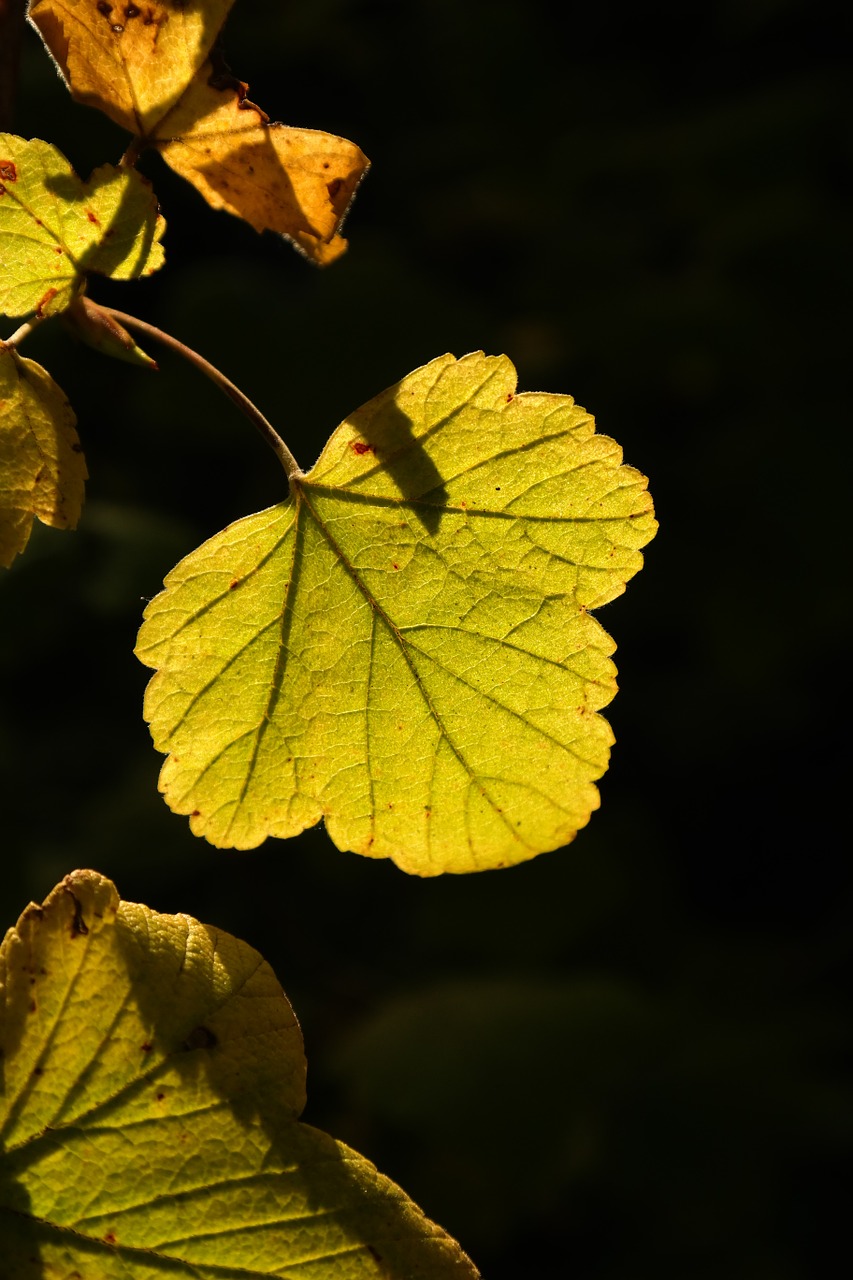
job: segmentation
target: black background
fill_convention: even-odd
[[[90,294],[150,319],[202,351],[257,400],[307,467],[338,420],[378,391],[442,351],[507,351],[523,388],[571,392],[650,478],[662,528],[628,593],[598,615],[617,640],[621,691],[608,714],[618,739],[598,813],[572,846],[510,871],[422,882],[333,848],[322,830],[240,854],[208,848],[164,807],[140,702],[148,674],[131,655],[143,602],[182,555],[232,520],[281,498],[282,473],[235,409],[194,371],[161,352],[158,376],[105,361],[46,324],[22,352],[45,363],[74,403],[91,476],[82,528],[72,536],[38,528],[0,593],[3,904],[7,923],[75,866],[110,874],[124,897],[219,925],[257,946],[273,964],[302,1021],[310,1063],[308,1119],[360,1148],[458,1238],[490,1280],[567,1272],[585,1277],[783,1280],[827,1274],[849,1208],[838,1181],[853,1129],[848,1008],[851,915],[843,696],[849,628],[849,407],[841,389],[851,282],[846,67],[850,24],[829,4],[774,0],[716,0],[695,9],[676,4],[565,6],[559,27],[539,0],[239,2],[225,29],[226,56],[272,118],[351,136],[374,161],[348,219],[349,255],[325,272],[205,203],[154,157],[142,160],[168,218],[166,269],[130,287],[95,281]],[[127,137],[95,112],[73,105],[32,33],[27,33],[16,131],[56,142],[82,174],[122,154]]]

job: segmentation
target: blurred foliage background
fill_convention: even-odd
[[[266,410],[306,467],[347,411],[443,350],[508,352],[523,388],[571,392],[650,477],[662,528],[628,594],[598,615],[617,640],[622,690],[609,712],[618,740],[597,816],[572,846],[510,871],[416,883],[390,866],[338,853],[321,830],[249,853],[216,851],[195,840],[156,794],[158,767],[139,708],[148,673],[131,656],[141,609],[178,558],[230,521],[282,497],[281,471],[232,406],[192,370],[161,351],[159,376],[104,361],[50,324],[27,341],[25,354],[45,363],[74,402],[91,475],[82,529],[72,536],[39,529],[0,591],[3,906],[8,923],[73,867],[92,866],[115,878],[123,897],[199,917],[248,939],[272,961],[302,1020],[311,1067],[308,1119],[358,1146],[461,1240],[490,1280],[564,1272],[605,1280],[672,1277],[784,1280],[827,1274],[848,1208],[839,1180],[853,1134],[849,1009],[851,885],[842,801],[850,586],[843,551],[849,516],[843,311],[850,308],[848,13],[820,0],[715,0],[694,9],[673,3],[566,5],[558,28],[542,0],[325,0],[277,5],[238,0],[224,36],[227,60],[272,118],[351,136],[374,161],[347,223],[351,252],[325,274],[225,214],[215,214],[156,158],[143,159],[168,219],[166,270],[139,285],[93,284],[91,296],[149,318],[205,353]],[[16,131],[56,142],[81,173],[123,153],[125,135],[94,112],[72,105],[33,33],[26,35]]]

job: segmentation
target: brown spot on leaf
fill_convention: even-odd
[[[127,20],[131,20],[139,16],[141,11],[138,7],[133,4],[128,4],[125,8],[124,15]]]
[[[367,453],[375,453],[375,449],[374,446],[362,441],[354,441],[351,446],[354,452],[358,455],[363,455]]]
[[[113,6],[106,1],[108,0],[98,0],[96,7],[99,13],[108,18],[112,11]]]
[[[153,1047],[150,1042],[146,1041],[141,1046],[141,1051],[146,1054],[151,1052]]]
[[[235,578],[230,582],[229,586],[229,590],[233,590],[240,585],[241,579]]]
[[[398,570],[399,569],[399,565],[397,563],[393,563],[393,566],[392,566],[394,570]]]
[[[192,817],[196,817],[201,816],[201,811],[200,811],[196,809],[194,810],[193,810],[190,816]]]
[[[93,210],[86,208],[86,215],[89,222],[95,225],[100,226],[100,221],[95,214]]]
[[[40,319],[44,317],[44,310],[49,304],[53,298],[57,295],[58,291],[56,288],[50,288],[41,299],[37,305],[35,310],[37,315]]]
[[[37,1010],[38,1006],[36,1001],[34,998],[30,1000],[29,1007],[29,1012],[34,1014]]]
[[[10,160],[0,160],[0,178],[5,182],[15,183],[18,179],[18,174],[16,166],[14,162]]]
[[[506,402],[509,403],[514,399],[514,393],[511,392],[507,394],[506,398]]]
[[[113,1245],[117,1243],[117,1236],[111,1231],[106,1233],[103,1237],[103,1241],[109,1245]]]
[[[156,1095],[156,1101],[161,1102],[165,1099],[166,1095],[162,1092],[158,1092]]]
[[[33,1074],[37,1077],[42,1076],[44,1072],[44,1068],[38,1064],[33,1070]]]

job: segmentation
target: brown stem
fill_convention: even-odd
[[[135,330],[171,349],[191,363],[228,395],[246,417],[253,423],[280,461],[290,482],[304,473],[284,442],[266,418],[242,391],[201,355],[169,334],[136,317],[109,307],[99,305],[98,309],[128,328]]]
[[[14,120],[15,103],[18,85],[21,43],[25,16],[25,0],[0,0],[0,131],[11,132]]]

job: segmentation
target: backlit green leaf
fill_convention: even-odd
[[[50,315],[67,307],[82,285],[87,271],[125,280],[152,273],[163,263],[163,249],[159,242],[165,227],[150,185],[135,170],[104,165],[95,171],[87,184],[81,181],[58,149],[40,140],[28,141],[10,134],[0,134],[0,236],[3,248],[3,272],[0,281],[0,312],[10,316]]]
[[[178,565],[147,609],[136,652],[158,671],[147,689],[146,710],[157,749],[168,753],[160,786],[174,811],[191,815],[192,830],[220,846],[252,847],[268,836],[288,837],[323,818],[337,846],[393,861],[418,875],[480,870],[521,861],[570,841],[599,802],[594,781],[606,770],[612,734],[599,711],[614,695],[613,642],[587,611],[615,598],[643,562],[639,551],[656,530],[644,477],[621,463],[621,451],[567,395],[515,394],[515,371],[505,356],[436,359],[366,405],[335,431],[315,468],[295,482],[289,500],[228,527]]]
[[[75,528],[83,505],[86,468],[75,426],[77,420],[61,389],[41,366],[20,356],[0,342],[0,564],[7,568],[28,543],[34,517],[55,528]]]
[[[0,1040],[4,1086],[0,1108],[0,1232],[3,1273],[21,1280],[161,1280],[264,1280],[476,1280],[478,1273],[462,1251],[396,1187],[353,1151],[297,1119],[304,1103],[305,1062],[299,1025],[271,969],[255,951],[237,939],[185,916],[162,916],[143,906],[121,902],[111,882],[91,871],[68,875],[41,907],[32,904],[7,934],[0,955]]]

